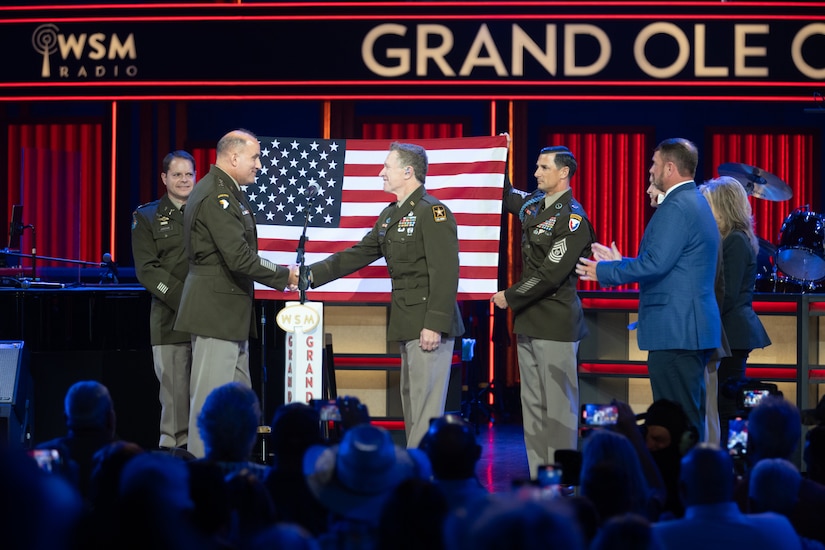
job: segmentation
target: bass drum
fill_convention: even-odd
[[[784,273],[793,278],[802,281],[816,281],[825,277],[825,221],[817,214],[812,212],[797,210],[788,216],[781,227],[780,240],[776,255],[776,264]]]

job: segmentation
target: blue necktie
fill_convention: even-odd
[[[525,202],[520,209],[518,215],[520,219],[523,223],[526,216],[526,210],[531,206],[539,202],[544,200],[545,196],[544,192],[532,197]],[[535,216],[538,212],[540,208],[536,208],[532,215]]]

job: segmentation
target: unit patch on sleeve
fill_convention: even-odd
[[[571,214],[569,220],[569,229],[572,233],[577,230],[581,224],[582,220],[581,216],[577,214]]]
[[[436,205],[432,207],[432,209],[435,222],[442,222],[447,220],[446,212],[446,208],[442,205]]]

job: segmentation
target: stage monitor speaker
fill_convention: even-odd
[[[31,376],[28,367],[28,350],[23,341],[0,341],[0,440],[12,446],[28,447],[32,440],[33,406],[33,386]]]

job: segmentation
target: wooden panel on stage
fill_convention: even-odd
[[[820,321],[825,312],[825,294],[757,293],[754,297],[754,308],[772,340],[772,345],[752,352],[748,361],[747,377],[776,383],[787,399],[804,409],[814,407],[823,393],[822,386],[825,381],[825,369],[820,369],[824,356],[825,322]],[[580,293],[590,334],[582,341],[579,354],[581,397],[582,402],[603,402],[615,397],[629,403],[636,412],[646,409],[652,400],[646,369],[647,352],[638,349],[635,331],[628,327],[638,320],[638,292],[585,291]]]
[[[383,355],[388,352],[387,347],[386,333],[388,321],[388,306],[382,305],[324,305],[324,320],[325,332],[333,334],[334,350],[336,354],[378,354]]]

